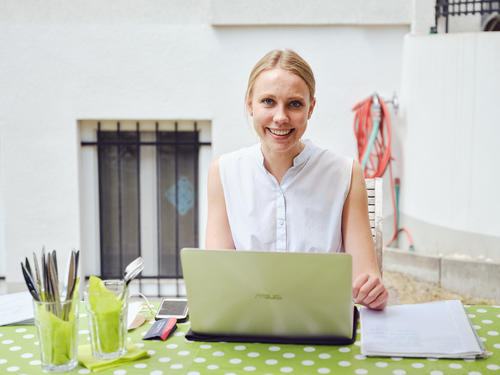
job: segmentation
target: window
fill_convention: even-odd
[[[183,294],[178,281],[183,277],[178,250],[184,247],[200,247],[200,227],[203,232],[205,226],[200,217],[200,206],[204,213],[205,202],[199,202],[206,189],[206,175],[210,159],[209,122],[169,121],[80,121],[82,151],[81,158],[81,171],[82,251],[88,253],[89,263],[83,265],[85,276],[96,274],[103,278],[119,278],[127,264],[138,256],[144,256],[145,266],[138,286],[144,293],[162,295]],[[171,289],[172,283],[167,280],[175,281],[175,291]]]

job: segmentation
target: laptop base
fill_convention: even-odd
[[[351,338],[339,337],[318,336],[306,337],[302,336],[297,337],[289,336],[246,336],[201,334],[194,332],[190,329],[184,338],[193,341],[218,342],[231,342],[254,343],[271,343],[290,344],[323,345],[352,345],[356,340],[356,335],[359,317],[359,312],[356,306],[354,306],[353,317],[353,334]]]

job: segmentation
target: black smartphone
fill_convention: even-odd
[[[181,322],[187,319],[188,313],[187,299],[163,299],[157,312],[154,318],[157,320],[169,318],[175,318]]]

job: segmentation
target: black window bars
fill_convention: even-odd
[[[179,295],[179,281],[182,277],[179,252],[182,247],[198,247],[198,165],[199,147],[210,146],[210,142],[199,142],[199,130],[195,121],[192,130],[179,130],[177,121],[173,131],[160,131],[158,122],[155,123],[154,137],[143,137],[138,121],[134,131],[122,131],[118,121],[114,131],[102,130],[100,122],[97,123],[97,142],[82,141],[81,146],[97,146],[98,160],[99,221],[101,278],[120,278],[127,263],[144,253],[141,248],[141,147],[154,147],[156,156],[156,202],[157,241],[156,275],[139,275],[139,288],[142,293],[142,279],[152,279],[156,281],[157,296],[162,295],[160,283],[162,279],[174,279],[176,283],[176,294]]]
[[[472,15],[476,14],[485,15],[500,12],[500,0],[436,0],[435,11],[435,25],[431,29],[431,33],[437,33],[438,29],[438,22],[441,17],[445,18],[445,32],[448,33],[449,29],[449,17],[453,16]]]

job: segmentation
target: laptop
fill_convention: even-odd
[[[354,342],[357,323],[357,310],[353,307],[352,292],[352,260],[349,254],[319,253],[304,253],[186,249],[181,249],[181,259],[189,310],[191,329],[186,338],[194,340],[213,341],[269,342],[316,344],[348,344]]]

